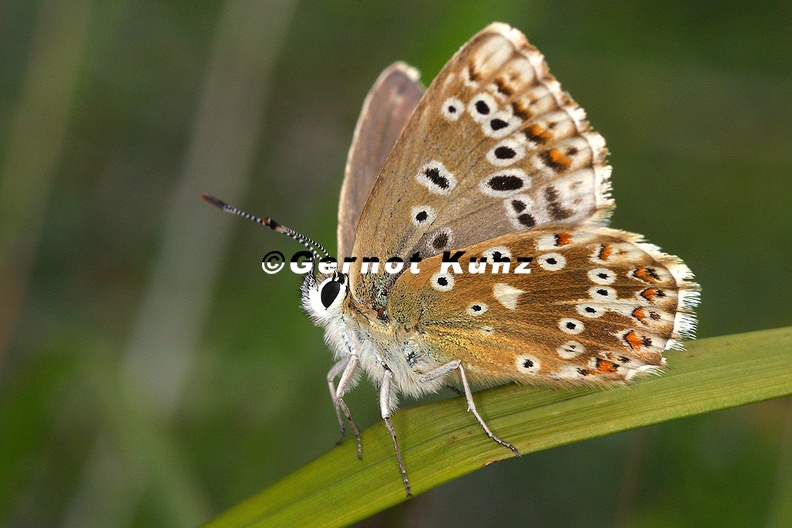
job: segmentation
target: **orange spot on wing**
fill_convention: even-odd
[[[569,167],[572,163],[572,159],[564,154],[561,150],[556,148],[552,148],[545,152],[544,157],[546,163],[552,167],[558,169],[565,169]]]
[[[601,260],[605,261],[609,259],[613,252],[613,248],[612,246],[607,244],[603,244],[599,252],[598,257]]]
[[[659,281],[659,277],[656,272],[653,268],[639,267],[634,271],[633,275],[637,278],[645,282],[655,283]]]
[[[657,288],[647,288],[639,294],[650,302],[654,304],[658,297],[663,297],[666,295],[662,291]]]
[[[568,233],[559,233],[557,234],[556,235],[556,246],[558,247],[567,245],[571,243],[571,241],[572,235]]]
[[[548,131],[537,124],[535,124],[526,128],[524,131],[526,138],[536,143],[542,144],[547,142],[553,138],[553,135]],[[524,115],[518,111],[514,106],[518,103],[513,103],[513,106],[517,115]]]
[[[521,99],[522,100],[512,102],[513,113],[517,116],[525,120],[533,116],[533,112],[530,110],[530,106],[525,101]],[[526,135],[529,133],[526,131]],[[539,129],[541,130],[541,126]]]
[[[647,316],[645,311],[643,307],[639,307],[634,310],[633,309],[632,315],[641,322],[641,323],[646,324],[646,320]]]
[[[639,350],[643,343],[643,340],[636,334],[634,330],[630,330],[629,332],[624,335],[624,339],[633,350]]]
[[[602,373],[607,374],[615,374],[620,366],[609,361],[597,358],[595,364],[597,370]]]

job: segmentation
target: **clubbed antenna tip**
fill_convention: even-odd
[[[199,196],[201,200],[202,200],[221,209],[225,209],[229,205],[210,194],[202,193]]]
[[[324,258],[329,257],[329,254],[322,245],[307,237],[291,229],[280,224],[269,217],[261,218],[250,214],[226,203],[210,194],[200,193],[200,199],[224,211],[241,216],[247,219],[266,226],[276,231],[286,235],[296,240],[309,249],[317,261],[323,258],[317,251],[324,253]]]

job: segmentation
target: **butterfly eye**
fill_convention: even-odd
[[[328,279],[320,286],[320,299],[322,304],[326,309],[329,308],[338,297],[342,287],[342,281],[338,279]]]

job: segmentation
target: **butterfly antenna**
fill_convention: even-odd
[[[306,236],[278,223],[269,217],[261,218],[250,214],[222,201],[214,196],[203,193],[199,197],[204,201],[227,212],[238,215],[250,220],[268,227],[275,231],[290,237],[302,244],[311,252],[317,261],[330,256],[323,246],[317,242]],[[317,249],[325,254],[323,258],[317,251]]]

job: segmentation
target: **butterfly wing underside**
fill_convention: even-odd
[[[396,62],[382,72],[367,95],[356,126],[346,165],[345,174],[340,197],[338,219],[338,254],[341,258],[351,255],[353,246],[358,219],[365,203],[370,194],[375,181],[393,147],[425,90],[418,81],[418,72],[404,63]]]
[[[612,203],[609,192],[610,167],[605,164],[606,150],[603,138],[591,130],[583,111],[564,91],[549,73],[543,57],[518,30],[497,22],[484,29],[460,49],[436,77],[416,109],[380,173],[360,217],[353,254],[357,256],[399,257],[406,260],[417,252],[422,259],[510,232],[546,225],[577,225],[606,222]],[[381,310],[396,277],[386,275],[351,275],[352,291],[361,304]]]
[[[529,382],[542,380],[601,381],[627,380],[665,365],[663,350],[676,346],[679,339],[691,337],[696,323],[692,311],[698,300],[698,289],[689,270],[678,258],[662,253],[657,247],[641,242],[640,236],[613,229],[592,227],[567,231],[541,229],[505,235],[467,248],[463,259],[486,257],[491,263],[494,256],[511,258],[511,273],[471,274],[465,264],[462,274],[440,273],[440,255],[421,263],[421,274],[404,273],[399,277],[389,297],[388,313],[397,325],[423,336],[422,342],[434,344],[430,352],[442,361],[461,359],[471,377],[483,384],[513,381]],[[531,257],[528,274],[516,274],[516,257]]]

